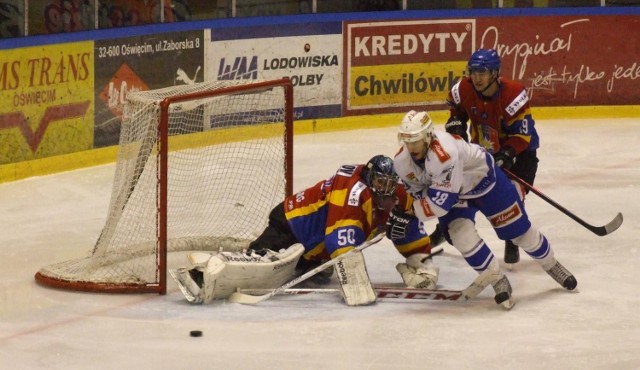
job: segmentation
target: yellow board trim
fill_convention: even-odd
[[[15,163],[0,165],[0,183],[20,180],[28,177],[45,175],[115,162],[117,155],[117,146],[103,148]],[[367,116],[358,116],[324,119],[296,121],[294,125],[294,135],[372,128],[392,127],[398,125],[405,113],[392,113]],[[533,118],[537,120],[560,119],[615,118],[639,118],[640,105],[626,105],[624,106],[588,106],[570,107],[532,107]],[[447,110],[429,112],[435,123],[444,123],[449,115]]]

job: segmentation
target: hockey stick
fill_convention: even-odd
[[[432,289],[407,288],[403,287],[374,286],[378,299],[394,301],[405,300],[434,300],[447,301],[468,300],[474,298],[498,277],[490,271],[485,269],[467,288],[460,290]],[[316,294],[336,294],[341,292],[337,288],[303,289],[297,289],[284,289],[277,292],[276,295],[293,295]],[[239,292],[250,294],[262,294],[272,292],[268,289],[243,289]]]
[[[405,288],[383,287],[373,286],[377,294],[377,299],[394,301],[399,300],[439,300],[456,301],[463,297],[462,291],[455,290],[423,289]],[[318,294],[337,294],[341,291],[336,288],[290,288],[279,292],[278,295],[295,295]],[[250,294],[263,294],[270,291],[266,289],[243,289],[239,292]]]
[[[347,255],[356,251],[360,251],[379,242],[384,237],[384,233],[381,233],[350,251],[330,260],[319,266],[295,278],[281,286],[275,289],[270,290],[269,293],[261,295],[252,295],[239,292],[235,292],[228,298],[229,302],[252,305],[260,303],[301,282],[338,263]]]
[[[438,245],[436,246],[432,246],[431,251],[429,255],[431,257],[439,254],[443,252],[444,250],[442,245]]]
[[[536,188],[514,174],[508,170],[504,169],[503,170],[506,174],[514,180],[547,202],[578,223],[597,235],[602,236],[610,234],[619,228],[623,221],[623,215],[619,212],[614,219],[607,224],[602,226],[594,226],[586,222],[568,210],[545,195]]]

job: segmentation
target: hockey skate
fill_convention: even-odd
[[[330,284],[334,271],[334,267],[332,266],[320,272],[316,275],[314,277],[310,278],[311,282],[312,282],[319,285],[326,285]]]
[[[550,269],[546,271],[552,278],[567,290],[574,290],[577,285],[577,281],[575,277],[562,265],[557,261]]]
[[[496,303],[500,305],[505,309],[509,310],[515,305],[515,301],[512,296],[512,288],[508,279],[504,274],[502,277],[493,283],[492,282],[492,286],[496,294],[494,298]]]
[[[511,240],[506,240],[505,243],[504,262],[507,264],[514,264],[519,262],[520,258],[519,247],[512,242]]]

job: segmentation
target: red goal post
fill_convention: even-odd
[[[89,256],[57,263],[41,268],[35,275],[36,282],[51,287],[79,291],[125,293],[167,293],[167,268],[172,265],[182,266],[186,263],[185,253],[197,250],[236,250],[244,248],[259,235],[267,224],[269,211],[293,192],[293,86],[287,78],[269,81],[217,81],[130,93],[125,104],[114,181],[106,224]]]

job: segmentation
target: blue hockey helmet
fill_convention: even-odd
[[[469,72],[478,71],[495,71],[499,72],[501,65],[501,60],[496,50],[492,49],[479,49],[475,52],[474,52],[468,62],[467,69],[468,67]]]
[[[374,199],[378,208],[385,208],[385,200],[394,196],[396,188],[399,182],[399,178],[394,169],[393,164],[393,160],[389,157],[382,155],[376,155],[369,160],[362,171],[362,177],[365,183],[370,187],[374,194]]]

